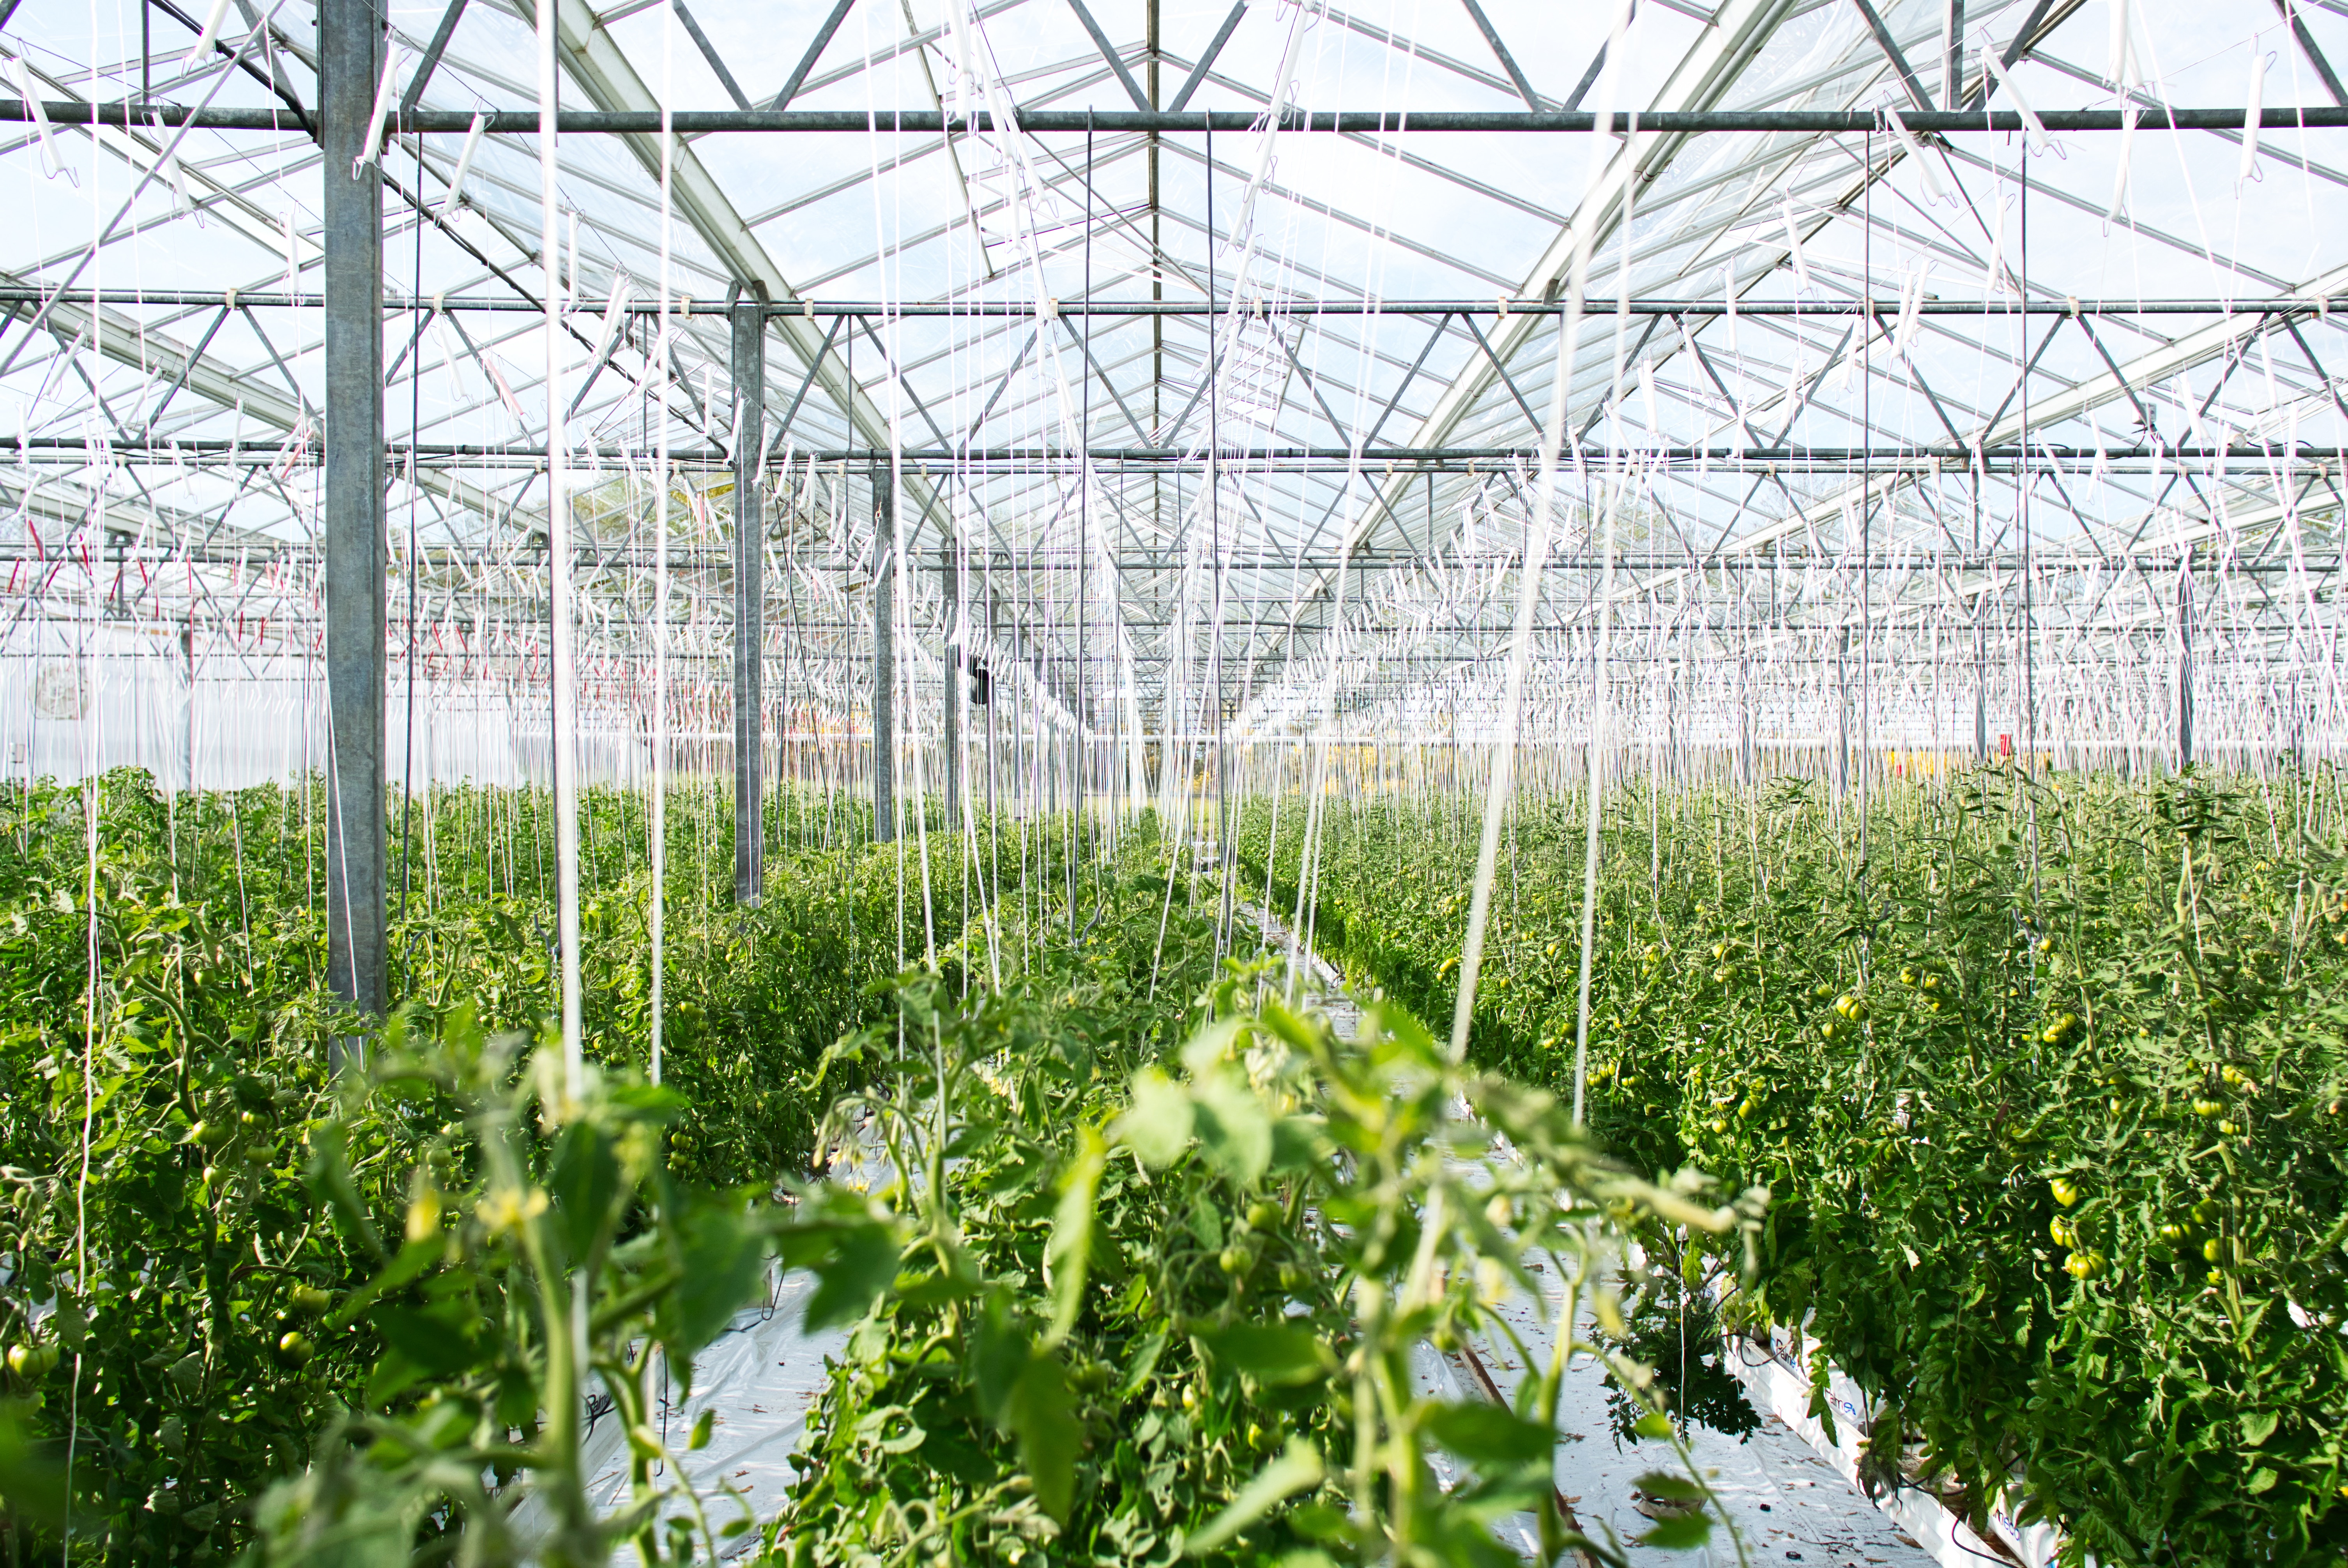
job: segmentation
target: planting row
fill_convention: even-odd
[[[1791,783],[1763,793],[1616,793],[1606,801],[1588,1048],[1589,1121],[1604,1143],[1643,1170],[1692,1164],[1772,1192],[1757,1278],[1731,1298],[1729,1324],[1792,1326],[1856,1381],[1872,1402],[1871,1472],[1881,1484],[1929,1483],[1979,1516],[2011,1476],[2077,1550],[2106,1563],[2333,1562],[2348,1541],[2348,1342],[2343,1097],[2348,1097],[2348,876],[2332,780],[2129,784],[1987,771],[1941,788],[1879,792],[1865,811]],[[1315,845],[1309,915],[1322,952],[1426,1016],[1449,1017],[1477,850],[1471,802],[1331,804]],[[1504,840],[1472,1040],[1474,1059],[1571,1092],[1584,851],[1581,807],[1559,801],[1519,808]],[[1252,807],[1239,845],[1257,892],[1296,908],[1305,815],[1293,801]],[[1700,1238],[1680,1261],[1692,1286],[1717,1264]]]
[[[381,1267],[375,1246],[431,1211],[430,1190],[484,1178],[484,1146],[455,1090],[382,1091],[351,1103],[326,1077],[322,814],[317,787],[167,798],[128,772],[89,786],[0,790],[0,1322],[6,1422],[61,1465],[70,1449],[75,1559],[204,1562],[226,1555],[249,1534],[251,1499],[272,1476],[298,1472],[335,1409],[380,1409],[397,1391],[400,1319],[352,1312],[353,1294]],[[860,845],[847,819],[825,846],[822,802],[781,804],[808,830],[770,859],[766,897],[754,908],[732,903],[730,836],[713,800],[683,791],[671,804],[660,1168],[678,1190],[771,1192],[783,1174],[805,1170],[823,1099],[807,1087],[811,1068],[843,1032],[894,1011],[870,987],[935,949],[944,984],[962,989],[973,968],[1021,971],[1048,963],[1112,884],[1091,844],[1070,920],[1066,835],[989,824],[987,897],[950,835],[922,845]],[[477,1041],[533,1031],[553,1008],[551,831],[542,793],[441,790],[406,813],[407,875],[391,931],[400,1026],[438,1039],[440,1020],[460,1014]],[[644,803],[614,794],[588,800],[584,969],[590,1056],[616,1071],[645,1072],[650,1023]],[[39,1492],[0,1459],[5,1530],[55,1531],[21,1511]],[[436,1337],[417,1328],[408,1361],[428,1371]],[[369,1219],[338,1225],[331,1198]]]

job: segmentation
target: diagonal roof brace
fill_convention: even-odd
[[[96,347],[106,357],[151,375],[174,381],[224,410],[242,407],[245,416],[281,432],[292,433],[304,416],[292,401],[219,362],[202,357],[151,328],[117,312],[59,302],[50,309],[49,324],[63,339],[72,342],[94,332]],[[488,518],[498,516],[501,507],[487,492],[460,481],[449,474],[418,465],[414,482],[458,506]],[[0,282],[21,285],[26,281],[1,272]]]
[[[2275,0],[2276,7],[2286,18],[2301,48],[2321,78],[2335,104],[2348,107],[2348,91],[2319,47],[2305,23],[2289,0]]]
[[[744,285],[764,284],[769,300],[795,303],[800,297],[691,146],[679,138],[672,158],[672,180],[677,210],[728,273]],[[658,112],[660,102],[584,0],[558,0],[558,56],[566,70],[599,109]],[[778,332],[803,368],[812,368],[827,396],[846,414],[851,428],[864,444],[885,449],[891,445],[888,418],[850,378],[839,357],[821,354],[822,337],[812,316],[785,314],[769,317],[769,330]],[[936,499],[935,488],[908,473],[903,483],[915,502],[906,521],[909,547]],[[661,165],[660,138],[656,133],[625,133],[622,138],[647,174],[657,179]]]
[[[1529,110],[1538,113],[1545,108],[1478,0],[1461,0]]]
[[[1069,0],[1070,5],[1103,58],[1108,65],[1137,109],[1146,113],[1153,108],[1115,47],[1083,0]]]
[[[1853,0],[1870,31],[1903,84],[1914,106],[1921,110],[1932,111],[1937,107],[1905,57],[1882,17],[1870,0]]]

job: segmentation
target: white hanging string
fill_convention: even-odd
[[[1577,225],[1563,318],[1560,323],[1533,507],[1527,528],[1510,660],[1484,806],[1481,835],[1449,1045],[1453,1060],[1464,1060],[1472,1021],[1502,822],[1512,780],[1534,619],[1546,562],[1556,498],[1556,482],[1569,407],[1575,349],[1581,325],[1596,212]],[[1621,65],[1631,0],[1617,0],[1608,46],[1608,65],[1601,76],[1592,111],[1602,118],[1612,113],[1615,86],[1626,74]],[[1588,211],[1601,193],[1610,139],[1592,137],[1582,207]],[[1625,269],[1628,265],[1629,192],[1636,182],[1640,144],[1634,125],[1619,155],[1623,162]]]
[[[654,615],[654,690],[652,785],[648,825],[651,888],[648,914],[650,959],[648,1065],[651,1082],[661,1083],[664,1065],[666,820],[670,739],[669,654],[670,588],[669,574],[670,420],[664,386],[652,405],[655,423],[653,474],[655,549],[655,588]],[[653,377],[666,377],[672,362],[674,179],[673,74],[675,19],[672,7],[662,7],[660,213],[655,362]]]
[[[557,127],[560,83],[557,53],[558,0],[537,0],[541,250],[546,397],[546,504],[551,610],[550,677],[551,684],[550,753],[553,784],[557,875],[557,920],[561,985],[561,1029],[568,1094],[580,1093],[583,1069],[580,944],[576,658],[566,420]]]

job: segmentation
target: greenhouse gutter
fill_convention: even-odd
[[[1973,470],[2006,471],[2026,459],[2040,472],[2125,462],[2289,461],[2297,464],[2337,464],[2348,459],[2348,446],[2242,441],[2227,446],[2135,444],[2097,448],[2033,441],[2026,450],[2015,441],[1960,451],[1951,446],[1873,447],[1788,446],[1629,448],[1583,444],[1575,452],[1585,463],[1606,464],[1618,459],[1781,469],[1789,477],[1855,466],[1887,479]],[[896,462],[908,470],[958,471],[986,465],[1042,466],[1078,462],[1149,465],[1194,463],[1206,455],[1203,446],[1022,446],[973,448],[813,448],[770,452],[765,471],[775,472],[809,461],[861,469]],[[1437,465],[1466,471],[1531,461],[1539,449],[1527,446],[1371,447],[1231,446],[1218,450],[1224,462],[1377,466]],[[0,453],[57,454],[77,462],[88,452],[169,458],[211,457],[273,464],[286,459],[290,445],[282,439],[161,436],[144,441],[76,436],[0,436]],[[385,449],[392,458],[484,466],[542,466],[547,454],[542,444],[390,442]],[[729,470],[732,459],[721,449],[700,447],[672,450],[668,460],[678,468]],[[629,448],[583,441],[565,449],[572,457],[620,462],[632,456]]]
[[[1322,318],[1563,316],[1564,302],[1500,296],[1482,299],[1281,302],[1269,313],[1262,299],[1204,301],[1099,300],[1092,301],[971,300],[904,302],[787,300],[765,306],[768,319],[859,317],[887,322],[913,319],[1159,318],[1242,315],[1289,322]],[[1836,319],[1867,314],[1965,318],[2219,316],[2326,315],[2334,305],[2348,309],[2348,293],[2307,292],[2250,300],[2151,299],[1917,300],[1740,301],[1733,308],[1719,299],[1586,300],[1581,313],[1590,316],[1736,316]],[[306,309],[323,306],[324,295],[313,291],[40,288],[34,283],[0,283],[0,306],[46,302],[183,307]],[[418,311],[541,314],[542,301],[517,297],[436,295],[386,302],[387,315]],[[663,313],[658,299],[624,296],[579,301],[582,311],[654,318]],[[729,318],[736,308],[725,301],[685,295],[669,302],[668,315]]]
[[[1494,133],[1502,134],[1715,134],[1868,135],[1890,131],[1890,116],[1882,110],[1676,110],[1633,113],[1364,109],[1283,113],[1278,129],[1319,134]],[[723,133],[984,134],[996,130],[996,117],[983,110],[967,116],[918,108],[889,110],[677,110],[668,118],[675,134],[685,137]],[[44,100],[43,108],[51,124],[170,127],[308,134],[303,120],[283,108],[192,108],[173,104]],[[1263,128],[1258,110],[1161,111],[1022,108],[1011,115],[1008,128],[1025,134],[1122,134],[1247,133]],[[2137,129],[2241,131],[2252,117],[2244,108],[2042,110],[2034,117],[2046,132],[2117,132],[2133,121]],[[1910,135],[2014,134],[2030,128],[2018,112],[2007,110],[1907,110],[1898,118]],[[556,118],[559,134],[658,134],[664,128],[657,110],[565,110]],[[2261,108],[2255,118],[2263,130],[2348,128],[2348,106]],[[421,109],[388,115],[386,134],[469,134],[477,118],[469,111]],[[536,136],[541,125],[534,109],[491,111],[481,117],[488,134]],[[0,99],[0,122],[35,118],[22,98]]]

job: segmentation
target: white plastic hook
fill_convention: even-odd
[[[1928,200],[1938,201],[1950,199],[1947,186],[1941,176],[1938,160],[1921,141],[1907,126],[1902,113],[1895,108],[1888,117],[1894,133],[1920,169],[1928,189]]]
[[[396,91],[400,68],[404,62],[403,51],[396,42],[390,48],[373,106],[365,140],[352,165],[351,176],[355,180],[364,168],[377,161],[386,120]]]
[[[2254,44],[2243,124],[2241,152],[2238,174],[2238,186],[2261,178],[2257,163],[2262,110],[2263,82],[2272,56],[2271,52],[2257,48]]]
[[[183,58],[181,69],[185,71],[193,68],[201,58],[209,51],[216,39],[228,5],[228,0],[213,0],[195,43]]]
[[[1809,292],[1810,282],[1800,239],[1798,228],[1789,192],[1781,192],[1781,217],[1797,292]]]
[[[2036,144],[2042,154],[2051,149],[2052,143],[2045,128],[2009,72],[1993,44],[1984,33],[1982,37],[1982,57],[2000,89],[2011,101],[2023,121],[2027,134]]]
[[[464,190],[469,169],[483,138],[488,117],[486,111],[477,111],[469,127],[447,191],[438,210],[444,219],[449,217],[462,201]]]
[[[77,189],[77,175],[58,155],[44,100],[39,96],[27,65],[21,57],[11,56],[7,63],[20,96],[26,103],[35,124],[46,176],[53,179],[62,174]]]
[[[2132,104],[2124,108],[2118,145],[2114,187],[2106,219],[2107,224],[2117,220],[2127,197],[2132,158],[2132,144],[2140,115],[2138,108]]]

